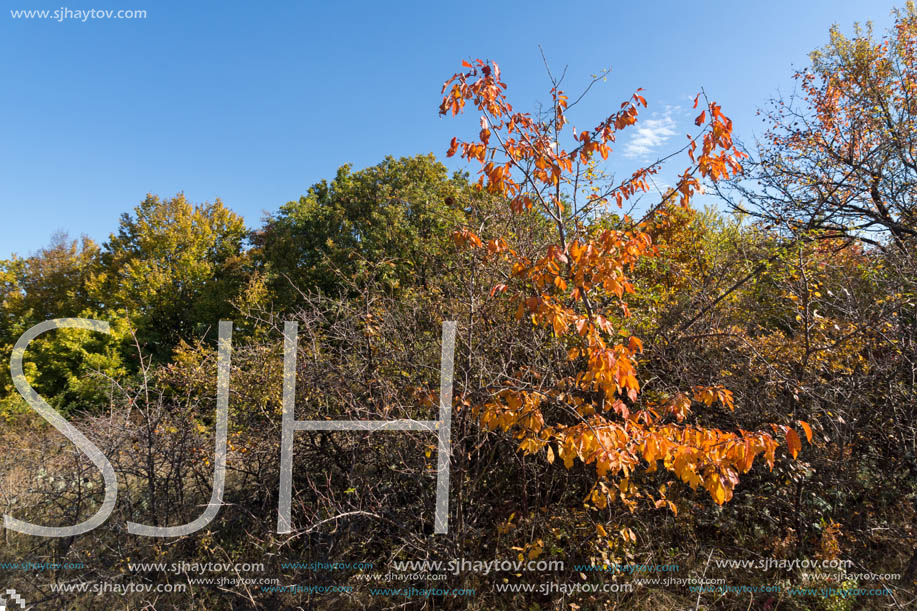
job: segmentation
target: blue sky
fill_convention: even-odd
[[[781,2],[323,2],[319,3],[185,2],[158,0],[4,0],[0,23],[0,258],[40,249],[57,229],[103,241],[116,228],[119,215],[132,209],[149,192],[169,197],[182,190],[192,201],[220,199],[256,227],[265,211],[273,211],[349,161],[359,168],[379,162],[385,155],[444,154],[451,136],[474,134],[474,116],[461,121],[437,117],[440,87],[466,57],[483,57],[498,61],[517,109],[534,109],[550,89],[537,45],[541,44],[554,70],[568,66],[566,88],[573,93],[604,66],[612,73],[580,106],[573,123],[595,124],[639,86],[650,104],[638,126],[613,152],[623,171],[680,141],[691,122],[690,101],[701,87],[734,119],[736,135],[749,142],[763,128],[754,111],[779,91],[792,89],[791,73],[806,63],[808,52],[826,42],[830,24],[837,23],[849,33],[854,22],[872,20],[879,31],[891,24],[890,10],[903,2],[836,0]],[[13,19],[10,10],[147,10],[146,19]]]

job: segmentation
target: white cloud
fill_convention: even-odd
[[[671,137],[676,135],[676,123],[672,116],[679,107],[667,106],[661,118],[658,113],[653,113],[649,119],[637,122],[635,131],[630,139],[625,145],[623,151],[624,156],[630,158],[639,158],[644,161],[651,161],[650,157]]]

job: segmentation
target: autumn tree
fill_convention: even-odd
[[[823,237],[855,238],[883,248],[887,243],[903,249],[917,237],[917,104],[914,94],[917,83],[917,11],[910,1],[904,10],[896,10],[893,30],[876,40],[870,26],[856,28],[852,37],[844,35],[836,25],[831,29],[829,43],[811,54],[811,65],[793,75],[799,91],[791,97],[775,99],[762,113],[768,129],[759,145],[756,163],[749,164],[748,180],[723,191],[735,206],[745,206],[750,212],[794,233],[816,230]]]
[[[777,324],[752,331],[746,339],[765,360],[773,363],[766,374],[753,365],[750,372],[784,390],[774,399],[806,417],[818,419],[831,438],[816,476],[871,508],[855,517],[836,511],[845,528],[860,524],[859,540],[873,539],[875,530],[866,528],[860,516],[882,513],[875,507],[899,505],[903,494],[884,495],[885,489],[905,490],[917,469],[913,458],[917,428],[912,407],[917,399],[914,383],[917,367],[917,249],[917,164],[915,132],[917,125],[917,8],[911,1],[894,13],[894,26],[877,36],[868,24],[847,35],[837,26],[831,28],[828,44],[810,54],[810,64],[793,75],[798,89],[793,96],[775,98],[761,113],[768,127],[744,178],[718,185],[720,194],[736,209],[742,209],[781,234],[789,245],[775,262],[784,272],[764,274],[779,291],[770,292],[769,320]],[[891,479],[897,481],[867,494],[862,489]],[[917,567],[917,554],[913,554],[909,566]]]
[[[448,153],[480,165],[479,189],[504,197],[515,214],[542,216],[554,226],[553,238],[535,258],[519,253],[501,237],[484,241],[468,226],[454,233],[456,243],[480,253],[483,260],[499,261],[507,266],[506,282],[494,285],[490,296],[513,300],[517,318],[545,328],[565,347],[570,374],[555,376],[552,371],[534,371],[522,364],[488,398],[471,406],[485,427],[510,432],[525,454],[543,453],[550,463],[559,458],[568,469],[577,461],[594,466],[598,477],[588,499],[599,509],[618,498],[633,511],[639,500],[676,510],[664,490],[634,485],[638,471],[655,471],[661,465],[692,487],[703,486],[717,503],[729,501],[740,474],[749,471],[757,455],[773,466],[778,443],[768,432],[729,432],[690,423],[692,409],[699,405],[733,408],[732,393],[715,380],[686,389],[665,389],[642,393],[637,362],[644,345],[628,328],[628,295],[635,291],[629,275],[636,264],[656,253],[646,223],[666,216],[671,207],[687,209],[704,180],[715,182],[737,175],[743,155],[731,142],[732,124],[716,103],[697,97],[694,105],[702,104],[695,123],[700,128],[682,149],[692,163],[679,174],[677,184],[650,207],[642,222],[624,216],[616,228],[595,220],[608,210],[651,190],[650,178],[660,170],[661,162],[640,169],[619,183],[607,180],[604,165],[620,132],[637,122],[639,110],[648,104],[638,91],[620,105],[619,109],[592,126],[576,129],[567,116],[582,96],[571,101],[553,77],[548,110],[541,117],[518,111],[510,104],[498,64],[475,59],[444,83],[441,115],[458,115],[470,103],[480,114],[480,132],[469,142],[453,138]],[[792,426],[774,425],[795,458],[801,446],[799,433]],[[802,431],[811,439],[809,425],[799,422]]]
[[[72,240],[65,232],[53,235],[49,244],[32,255],[22,260],[16,274],[21,313],[29,312],[31,317],[37,320],[76,315],[84,309],[95,305],[86,288],[86,282],[100,254],[100,249],[92,240],[85,236],[79,240]],[[15,258],[11,265],[15,267]]]
[[[150,194],[129,214],[122,215],[118,230],[104,245],[99,267],[88,282],[90,293],[108,308],[124,309],[137,329],[140,340],[160,359],[166,359],[180,339],[190,340],[194,335],[215,337],[216,322],[233,311],[230,301],[241,289],[248,274],[247,255],[244,250],[246,231],[244,220],[217,200],[213,203],[193,204],[180,194],[167,200]]]

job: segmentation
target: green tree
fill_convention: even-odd
[[[454,252],[449,233],[464,219],[464,208],[484,195],[475,192],[461,175],[449,176],[446,168],[431,155],[414,157],[397,159],[388,157],[378,165],[355,172],[347,165],[340,167],[334,180],[315,183],[305,195],[282,206],[277,213],[268,217],[262,229],[254,234],[253,240],[271,292],[280,304],[287,306],[296,302],[299,290],[335,292],[349,280],[373,278],[394,291],[411,286],[427,287],[432,276],[442,271],[444,256]]]

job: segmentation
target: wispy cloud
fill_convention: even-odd
[[[623,153],[627,158],[638,158],[644,161],[650,161],[652,156],[668,139],[676,134],[676,123],[672,115],[678,110],[678,106],[666,106],[664,112],[661,116],[657,113],[652,113],[650,118],[638,122],[631,138],[624,146]]]

